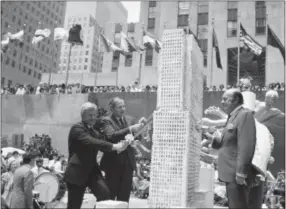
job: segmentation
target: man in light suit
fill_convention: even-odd
[[[66,181],[68,192],[68,198],[67,209],[80,209],[85,191],[87,186],[90,188],[92,193],[97,197],[97,201],[108,200],[110,196],[110,193],[97,162],[97,156],[98,150],[105,152],[121,151],[126,150],[127,144],[122,142],[114,143],[107,142],[100,136],[99,131],[93,129],[97,116],[97,106],[88,102],[82,105],[81,112],[82,121],[72,126],[68,138],[68,147],[69,155],[68,164],[64,176],[64,180]]]
[[[220,137],[206,134],[212,143],[212,147],[219,150],[218,160],[217,164],[218,168],[219,179],[226,183],[226,188],[229,206],[229,208],[250,208],[248,203],[250,188],[254,181],[257,171],[253,168],[252,163],[256,142],[256,130],[254,117],[251,111],[242,107],[243,103],[243,97],[241,93],[238,89],[228,89],[223,95],[221,104],[228,115],[228,119],[225,127]]]
[[[130,193],[132,188],[133,173],[136,169],[135,151],[132,146],[128,146],[126,150],[120,153],[104,153],[101,162],[100,166],[105,173],[105,177],[111,194],[111,199],[120,201],[129,202]],[[135,124],[134,120],[129,116],[125,115],[125,104],[123,99],[116,97],[110,100],[109,105],[112,114],[108,116],[103,118],[101,126],[102,126],[102,130],[106,136],[106,140],[112,143],[117,143],[125,139],[126,135],[137,132],[141,128],[143,127],[143,124]]]

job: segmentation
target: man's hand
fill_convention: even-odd
[[[274,157],[271,156],[269,162],[269,164],[273,164],[275,161]]]
[[[139,123],[134,125],[133,125],[129,127],[131,131],[132,132],[136,132],[144,126],[144,124],[140,123],[142,124]]]
[[[113,144],[113,150],[117,151],[117,153],[119,153],[125,150],[129,144],[128,141],[122,141],[116,144]]]
[[[139,121],[138,123],[141,124],[142,122],[144,126],[147,122],[146,118],[142,117]]]
[[[242,186],[246,186],[247,184],[245,178],[240,176],[236,175],[236,179],[235,179],[237,184]]]

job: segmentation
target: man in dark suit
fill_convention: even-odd
[[[91,191],[96,197],[98,201],[109,199],[110,193],[97,162],[97,156],[98,150],[103,152],[122,151],[127,148],[127,144],[122,142],[112,143],[104,141],[98,132],[92,128],[95,123],[97,115],[97,106],[89,102],[84,104],[83,105],[81,111],[82,122],[76,124],[72,126],[68,137],[68,145],[69,155],[68,164],[64,176],[67,185],[68,193],[68,200],[67,209],[80,209],[86,188],[89,187]]]
[[[119,201],[129,202],[129,199],[132,186],[133,171],[136,169],[135,150],[129,145],[126,150],[120,153],[104,153],[101,162],[101,169],[105,172],[105,176],[111,195],[111,199],[115,199]],[[116,143],[125,140],[125,136],[133,133],[138,131],[144,124],[139,124],[131,125],[135,123],[130,116],[125,116],[125,102],[120,98],[116,97],[111,99],[109,103],[109,107],[111,111],[111,115],[103,118],[102,123],[102,130],[106,136],[106,138],[109,142]]]
[[[223,94],[222,101],[222,105],[225,111],[228,115],[228,119],[225,127],[221,135],[222,136],[215,136],[208,134],[205,135],[212,141],[212,147],[219,150],[217,165],[218,169],[219,179],[226,183],[226,188],[229,206],[229,208],[249,208],[248,200],[249,198],[249,192],[257,173],[252,165],[252,161],[255,149],[256,141],[256,130],[254,117],[251,111],[242,107],[243,103],[243,97],[241,93],[238,89],[229,89]]]

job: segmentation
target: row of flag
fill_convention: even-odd
[[[125,33],[121,32],[121,37],[120,46],[118,46],[111,41],[106,38],[102,33],[100,35],[103,41],[104,48],[108,52],[112,51],[116,51],[120,52],[124,56],[128,55],[128,53],[133,52],[137,52],[141,53],[147,49],[154,49],[158,54],[162,47],[162,43],[153,35],[143,29],[143,43],[144,47],[139,45],[135,43],[134,39],[130,39]],[[80,24],[75,24],[69,31],[63,28],[58,28],[60,27],[54,29],[54,41],[60,40],[67,41],[71,43],[79,45],[83,45],[83,41],[82,28]],[[16,40],[23,45],[24,29],[19,32],[14,34],[8,33],[6,34],[1,42],[1,48],[4,53],[7,49],[9,44],[10,43]],[[46,28],[44,29],[37,29],[32,39],[32,44],[35,45],[47,38],[51,35],[51,30]]]
[[[240,35],[239,39],[247,48],[251,50],[251,52],[258,56],[262,53],[263,49],[262,45],[257,42],[254,38],[247,33],[244,27],[240,24]],[[285,62],[285,47],[274,32],[268,24],[267,27],[267,45],[271,45],[273,47],[278,48]],[[216,59],[217,67],[221,69],[222,69],[222,67],[219,49],[217,37],[214,29],[213,27],[212,36],[212,40],[213,46],[211,46],[215,49],[216,55]]]

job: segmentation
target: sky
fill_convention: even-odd
[[[121,1],[124,6],[128,11],[128,17],[127,22],[139,22],[140,10],[140,6],[141,2],[139,1]]]
[[[69,2],[68,0],[67,5],[67,10],[66,16],[88,13],[94,13],[94,10],[96,2],[90,1],[75,1]],[[121,1],[125,8],[127,9],[128,13],[128,17],[127,22],[139,22],[140,10],[140,6],[141,2],[139,1]]]

